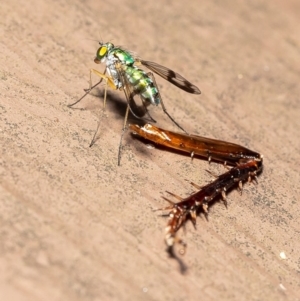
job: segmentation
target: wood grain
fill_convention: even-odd
[[[12,0],[1,3],[0,17],[0,131],[0,213],[1,242],[0,247],[0,300],[268,300],[300,300],[299,214],[300,112],[299,85],[300,67],[299,2],[295,0],[276,1],[150,1],[146,2],[118,0],[104,1],[21,1]],[[211,208],[208,222],[200,215],[196,231],[189,223],[184,235],[188,245],[187,253],[182,259],[188,271],[182,276],[178,262],[167,257],[163,240],[166,220],[151,210],[166,205],[161,197],[166,189],[184,197],[193,191],[185,179],[203,186],[212,179],[205,169],[218,173],[225,172],[223,167],[165,151],[148,148],[128,132],[125,136],[121,166],[117,166],[118,145],[126,106],[123,92],[110,92],[105,117],[101,118],[99,138],[92,148],[88,147],[94,132],[102,106],[101,88],[77,105],[85,110],[72,110],[66,106],[79,98],[88,86],[89,68],[96,68],[93,59],[100,39],[121,45],[137,53],[140,57],[172,68],[200,87],[202,94],[198,96],[188,94],[157,77],[161,92],[170,114],[189,132],[240,144],[264,154],[264,172],[259,178],[259,185],[246,185],[242,197],[236,190],[229,194],[228,211],[220,202]],[[161,127],[177,130],[159,108],[151,108],[151,113]],[[280,257],[281,252],[286,253],[286,260]]]

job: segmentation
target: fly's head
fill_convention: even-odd
[[[99,42],[100,46],[96,53],[96,58],[95,56],[94,62],[98,64],[105,62],[110,51],[110,50],[114,48],[114,46],[113,44],[108,42],[109,43],[103,43]]]

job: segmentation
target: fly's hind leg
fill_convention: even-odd
[[[147,106],[150,104],[147,104],[144,100],[142,96],[141,97],[141,98],[144,109],[145,115],[146,113],[149,118],[149,121],[155,123],[156,123],[156,121],[150,114],[148,108],[147,110]],[[146,118],[145,121],[148,121]]]
[[[168,112],[165,106],[160,93],[154,76],[153,73],[149,72],[147,74],[152,80],[156,88],[157,88],[158,94],[161,104],[163,111],[175,125],[179,128],[184,132],[187,134],[189,134],[182,128],[184,127],[180,126]]]

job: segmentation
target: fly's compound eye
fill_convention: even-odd
[[[94,60],[101,61],[107,54],[108,50],[106,46],[103,46],[99,48],[96,54],[96,59]]]
[[[106,55],[107,51],[108,50],[106,46],[101,46],[103,47],[100,47],[98,52],[100,57],[104,57]]]

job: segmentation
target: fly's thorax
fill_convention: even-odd
[[[111,50],[109,54],[110,55],[114,56],[117,60],[119,62],[128,66],[133,65],[135,61],[132,55],[127,51],[120,48],[115,48]]]
[[[133,87],[134,91],[142,97],[145,102],[150,103],[154,105],[159,105],[160,101],[158,90],[156,86],[153,81],[144,70],[140,69],[135,66],[123,66],[124,71],[128,81]]]

